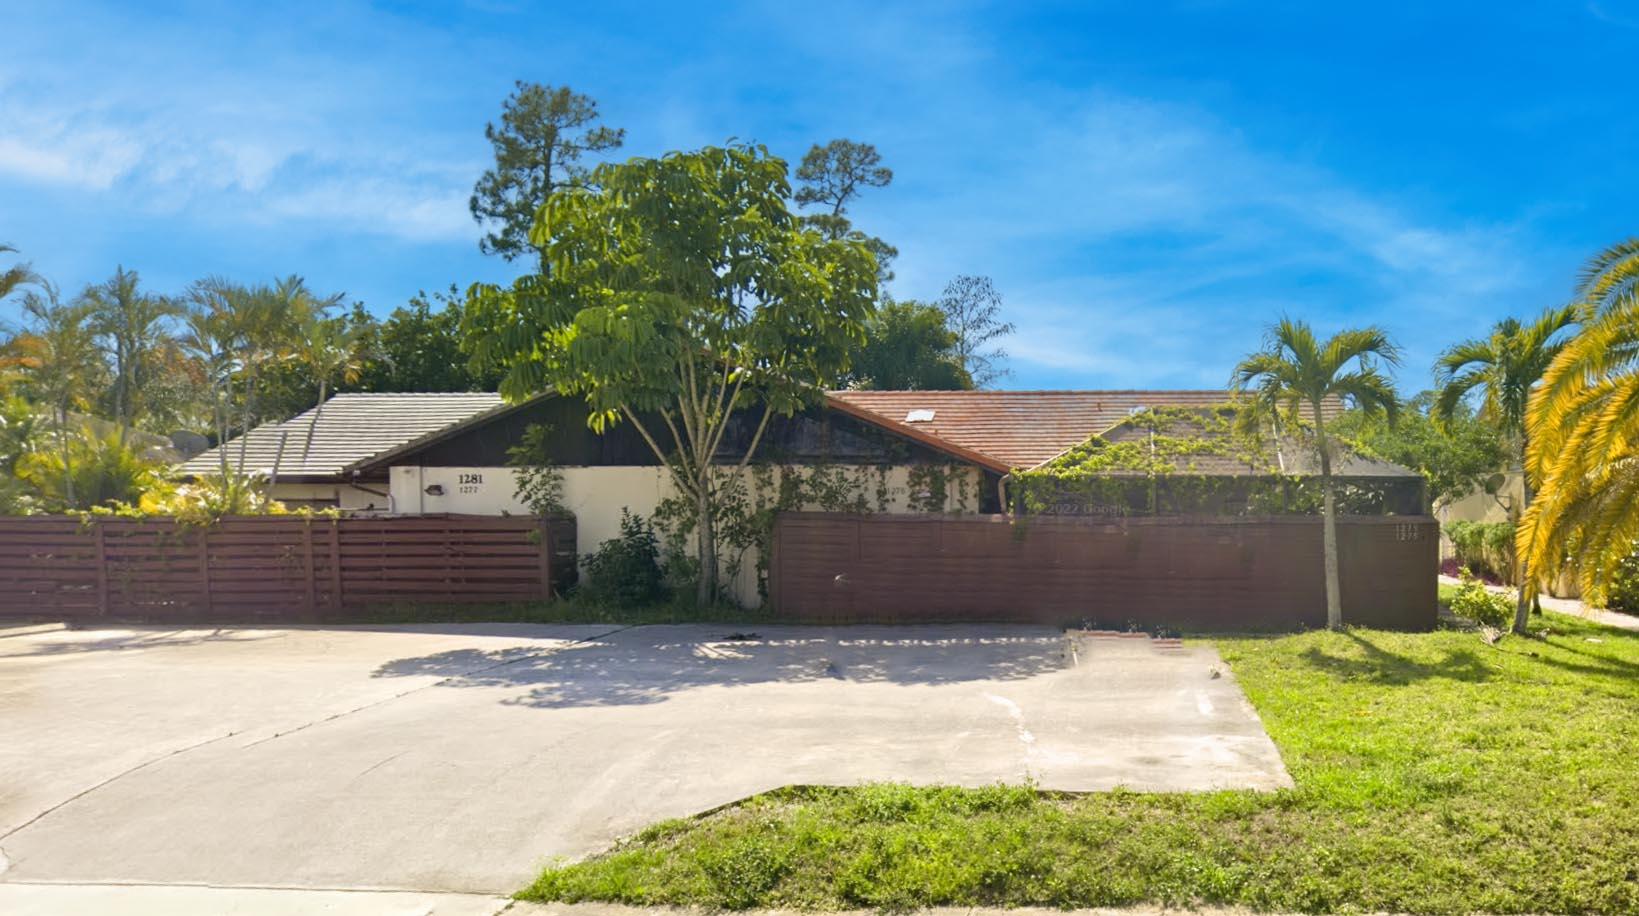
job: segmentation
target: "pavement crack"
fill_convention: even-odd
[[[78,792],[63,800],[52,805],[0,835],[0,841],[14,835],[58,810],[90,794],[123,778],[153,765],[202,747],[230,738],[240,731],[230,731],[143,761]]]

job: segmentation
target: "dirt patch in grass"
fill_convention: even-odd
[[[1019,785],[985,789],[915,788],[900,785],[781,790],[701,818],[658,824],[605,855],[545,872],[521,895],[530,899],[746,907],[903,909],[939,905],[1092,907],[1145,903],[1241,905],[1258,909],[1334,912],[1639,912],[1639,635],[1549,613],[1547,640],[1511,638],[1489,647],[1474,633],[1317,632],[1273,638],[1215,639],[1281,750],[1297,788],[1271,793],[1047,795]]]

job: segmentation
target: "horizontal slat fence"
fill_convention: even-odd
[[[546,599],[574,581],[575,523],[569,518],[454,516],[304,518],[285,516],[228,517],[204,526],[161,520],[35,516],[0,519],[0,613],[80,618],[111,617],[181,622],[211,620],[317,621],[343,610],[394,603],[497,603]]]
[[[1098,518],[787,513],[777,517],[771,565],[770,593],[779,617],[807,623],[903,623],[945,621],[1087,622],[1110,626],[1169,627],[1214,631],[1286,629],[1323,626],[1326,620],[1321,519],[1313,517]],[[1339,520],[1340,577],[1345,622],[1362,625],[1415,630],[1433,628],[1437,618],[1438,523],[1427,516],[1401,517],[1346,517]]]

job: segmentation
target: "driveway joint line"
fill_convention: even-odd
[[[65,799],[54,804],[1,835],[0,840],[4,840],[16,834],[65,806],[74,802],[126,776],[171,758],[228,738],[240,733],[239,731],[230,731],[160,755],[138,763],[122,771],[76,793]]]
[[[463,673],[451,676],[392,695],[381,700],[331,715],[255,741],[245,747],[253,747],[271,740],[372,708],[429,688],[439,686],[459,678],[481,673],[521,661],[538,658],[569,647],[595,641],[632,628],[638,625],[624,625],[604,632],[570,641],[547,650],[542,650]],[[134,765],[51,805],[28,819],[0,835],[0,842],[15,835],[66,806],[133,773],[191,751],[241,734],[243,730],[235,730],[172,750]]]

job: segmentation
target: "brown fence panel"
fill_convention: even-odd
[[[786,513],[776,520],[770,591],[777,613],[792,620],[817,623],[962,621],[979,620],[1177,627],[1200,630],[1283,629],[1325,625],[1321,519],[1308,517],[1111,519],[1048,517],[881,515]],[[1339,520],[1342,599],[1346,622],[1386,628],[1429,629],[1437,617],[1438,524],[1429,517],[1349,517]]]
[[[78,618],[113,617],[185,622],[218,619],[245,621],[313,621],[346,609],[390,603],[484,603],[541,600],[556,595],[574,581],[575,521],[567,518],[436,516],[381,518],[228,517],[209,525],[188,525],[162,520],[44,517],[0,518],[0,613]]]

